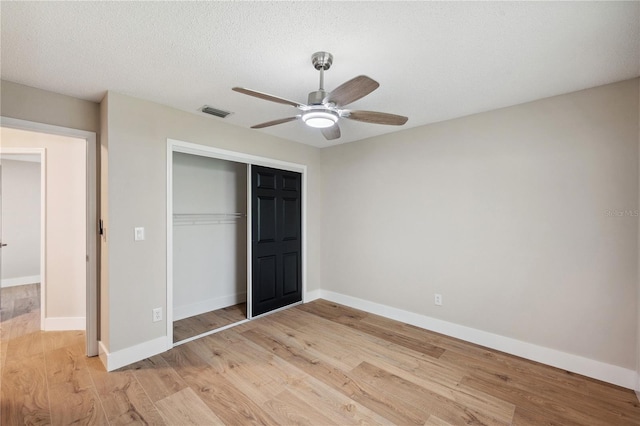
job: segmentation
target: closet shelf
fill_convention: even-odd
[[[246,218],[246,214],[242,213],[199,213],[195,214],[173,214],[173,222],[174,226],[204,225],[221,224],[234,224],[241,219]]]

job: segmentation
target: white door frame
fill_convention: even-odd
[[[87,131],[5,117],[0,117],[0,126],[48,134],[59,135],[86,140],[86,255],[87,259],[86,296],[86,344],[87,356],[98,356],[98,339],[97,320],[98,316],[97,295],[97,176],[96,158],[96,133]],[[44,282],[46,273],[44,261],[45,257],[45,239],[44,228],[45,214],[43,209],[41,232],[41,272],[43,284],[41,291],[41,330],[44,326],[45,304]],[[41,179],[43,179],[41,196],[45,201],[41,202],[41,209],[45,208],[46,196],[45,198],[46,178],[44,166],[46,157],[42,148]],[[3,148],[2,152],[9,152],[9,148]],[[23,151],[28,148],[15,148]]]
[[[251,180],[250,165],[257,165],[301,173],[302,177],[302,297],[304,302],[306,297],[307,267],[306,227],[307,207],[307,166],[295,163],[216,148],[210,146],[197,144],[167,138],[167,254],[167,303],[166,310],[167,332],[167,349],[174,347],[173,338],[173,153],[177,152],[247,164],[247,219],[246,223],[247,229],[247,318],[251,319],[251,290],[252,284],[251,257],[252,238],[251,195]]]

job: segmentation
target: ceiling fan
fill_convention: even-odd
[[[371,123],[390,125],[404,125],[409,118],[403,116],[380,112],[344,109],[347,105],[369,94],[379,87],[379,83],[369,77],[361,75],[349,80],[330,92],[324,91],[324,71],[329,69],[333,61],[333,56],[327,52],[317,52],[312,55],[312,64],[320,73],[319,89],[309,93],[307,105],[265,93],[241,87],[232,87],[234,91],[266,100],[295,107],[302,112],[295,116],[275,120],[251,126],[254,130],[300,119],[308,126],[321,129],[322,133],[327,140],[339,139],[341,135],[338,121],[342,118]]]

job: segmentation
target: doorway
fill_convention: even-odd
[[[96,212],[96,133],[2,117],[1,126],[3,137],[2,154],[38,151],[42,160],[41,247],[41,314],[40,329],[45,330],[85,330],[87,356],[98,355],[97,330],[97,263],[96,240],[97,223]],[[64,271],[65,263],[56,261],[56,256],[66,252],[60,247],[64,243],[72,244],[73,249],[69,248],[74,254],[72,271]],[[77,200],[81,200],[77,207],[71,208]],[[63,161],[70,161],[75,165],[71,167]],[[48,176],[46,171],[58,173]],[[68,197],[72,193],[74,202]],[[69,150],[72,145],[77,147]]]
[[[270,313],[297,303],[304,302],[306,279],[306,166],[277,160],[180,141],[168,139],[167,144],[167,305],[166,309],[167,323],[167,338],[171,347],[213,333],[250,320],[256,316]],[[236,170],[244,169],[246,186],[245,194],[246,219],[241,211],[231,212],[239,217],[244,228],[246,237],[244,253],[240,253],[236,265],[243,265],[246,287],[246,307],[240,320],[208,331],[202,334],[174,343],[174,321],[179,313],[174,306],[174,301],[177,295],[175,248],[176,233],[174,224],[176,219],[180,219],[179,212],[174,212],[174,155],[187,154],[235,164]],[[253,273],[254,266],[253,241],[254,232],[251,226],[253,222],[252,201],[252,166],[261,166],[280,170],[298,176],[298,200],[299,226],[297,234],[299,246],[296,276],[296,282],[298,295],[291,304],[270,307],[261,311],[255,311],[252,307],[254,300],[260,300],[252,295],[256,288],[254,282],[257,278]]]

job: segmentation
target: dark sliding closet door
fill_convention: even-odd
[[[302,300],[302,290],[301,197],[301,174],[293,172],[258,166],[251,166],[252,186],[252,316],[256,316]]]

